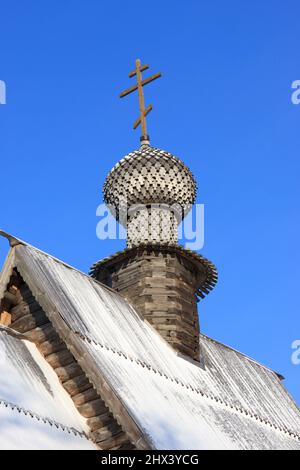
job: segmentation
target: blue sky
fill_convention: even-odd
[[[300,338],[299,255],[299,142],[300,106],[291,104],[291,83],[300,78],[299,39],[299,2],[291,0],[240,1],[160,0],[142,3],[136,0],[130,2],[89,0],[0,1],[1,29],[0,79],[7,84],[7,105],[0,105],[0,137],[1,176],[0,227],[85,271],[97,260],[122,248],[125,242],[97,240],[96,235],[96,207],[102,200],[101,187],[108,171],[126,153],[138,147],[139,135],[131,129],[137,114],[137,97],[132,95],[121,101],[117,94],[131,84],[127,76],[137,57],[151,64],[151,72],[161,71],[164,77],[145,89],[147,103],[153,102],[154,109],[149,118],[149,128],[152,144],[172,152],[188,164],[197,178],[199,187],[198,202],[205,203],[205,245],[201,252],[218,266],[219,282],[216,288],[198,307],[203,332],[244,352],[286,376],[285,384],[300,403],[300,367],[291,363],[291,342]],[[4,260],[8,242],[0,239],[0,263]]]

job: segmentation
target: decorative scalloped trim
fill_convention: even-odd
[[[138,365],[152,373],[160,375],[161,377],[185,388],[205,398],[215,402],[219,403],[232,410],[264,424],[276,430],[288,435],[298,441],[300,441],[300,435],[284,427],[281,427],[273,423],[266,419],[261,417],[242,407],[233,405],[225,401],[219,397],[202,391],[201,389],[192,387],[192,386],[183,382],[179,379],[175,377],[174,378],[170,377],[166,374],[152,367],[152,365],[138,359],[132,357],[107,345],[98,342],[78,332],[75,332],[82,340],[92,344],[96,345],[122,357],[125,359]]]
[[[11,410],[15,410],[31,418],[57,428],[63,431],[67,431],[69,434],[73,434],[82,438],[89,440],[85,432],[79,431],[75,428],[64,425],[52,419],[47,417],[43,417],[37,414],[18,405],[12,403],[0,398],[0,405],[4,406],[11,409]]]
[[[187,249],[180,245],[178,245],[147,243],[148,244],[143,244],[122,250],[93,264],[89,273],[93,278],[96,278],[98,273],[108,262],[117,260],[118,257],[129,255],[136,251],[151,250],[163,252],[177,252],[198,263],[206,269],[206,279],[199,287],[197,293],[202,299],[215,287],[218,279],[218,274],[216,266],[206,258],[194,251]]]

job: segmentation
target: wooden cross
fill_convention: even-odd
[[[141,124],[142,133],[141,136],[141,141],[148,141],[149,137],[147,133],[147,128],[146,117],[153,108],[152,104],[151,104],[145,108],[144,95],[143,86],[151,82],[160,77],[161,77],[161,73],[157,73],[144,80],[142,78],[142,72],[148,69],[150,65],[142,65],[139,59],[136,60],[136,69],[129,73],[129,78],[136,76],[137,78],[137,84],[127,89],[120,94],[120,98],[122,98],[138,89],[139,103],[140,116],[134,123],[133,128],[135,129]]]

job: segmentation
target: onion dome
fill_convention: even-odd
[[[196,182],[189,168],[178,158],[167,152],[144,143],[138,150],[130,153],[117,163],[106,178],[103,189],[104,199],[113,214],[120,223],[127,228],[127,246],[130,247],[145,243],[176,244],[178,237],[177,232],[178,224],[187,213],[195,201],[197,189]]]
[[[128,207],[139,204],[147,205],[150,204],[157,204],[178,205],[183,208],[184,212],[195,202],[197,186],[193,175],[187,166],[178,158],[166,151],[147,145],[142,145],[139,149],[126,155],[111,171],[106,178],[103,189],[104,197],[105,202],[115,208],[117,218],[118,217],[119,209],[126,200]]]

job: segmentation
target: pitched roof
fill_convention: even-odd
[[[16,267],[57,330],[123,428],[138,448],[149,447],[161,449],[207,449],[211,448],[266,449],[300,449],[300,410],[282,385],[276,373],[242,354],[202,335],[201,344],[203,363],[200,365],[185,357],[178,355],[140,315],[119,295],[86,275],[42,252],[25,244],[17,244],[11,250],[0,281],[0,298],[14,266]]]
[[[0,327],[0,367],[1,371],[0,378],[0,449],[71,449],[75,447],[79,449],[95,449],[94,445],[87,439],[87,425],[76,409],[71,399],[61,386],[55,373],[42,356],[34,344],[23,339],[21,335],[17,335],[8,328]]]

